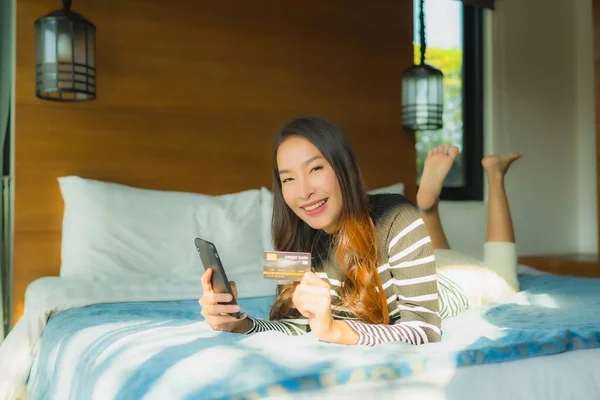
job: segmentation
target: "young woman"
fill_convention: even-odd
[[[331,122],[317,117],[302,117],[289,122],[276,137],[273,149],[273,181],[274,205],[272,226],[275,248],[280,251],[311,252],[313,272],[306,273],[301,282],[280,285],[268,320],[255,319],[243,314],[240,320],[225,314],[240,310],[238,306],[217,304],[231,300],[229,295],[214,293],[210,285],[210,271],[203,276],[202,314],[213,329],[246,334],[270,330],[296,335],[312,332],[319,340],[332,343],[370,345],[393,341],[401,341],[417,345],[439,341],[441,333],[434,254],[430,239],[417,208],[403,196],[391,194],[367,196],[358,164],[347,140],[339,128]]]

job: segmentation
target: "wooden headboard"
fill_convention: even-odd
[[[61,6],[58,0],[19,0],[17,10],[17,43],[15,165],[15,225],[13,323],[23,314],[24,290],[36,278],[59,274],[63,204],[57,181],[58,176],[75,175],[153,189],[188,191],[218,194],[270,185],[270,148],[272,135],[288,120],[301,114],[318,114],[336,121],[346,131],[356,151],[369,188],[403,182],[409,197],[415,198],[416,180],[414,136],[401,129],[401,72],[413,62],[413,14],[411,1],[357,1],[339,0],[273,1],[261,0],[207,1],[93,0],[74,2],[72,7],[97,25],[98,100],[84,104],[63,104],[40,101],[35,96],[34,19]]]

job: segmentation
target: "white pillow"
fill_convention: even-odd
[[[274,250],[274,244],[271,230],[271,226],[273,203],[273,195],[271,191],[265,187],[261,187],[260,191],[261,203],[262,225],[262,235],[263,251],[270,251]],[[392,185],[376,189],[369,191],[369,194],[392,193],[404,194],[404,183],[397,183]]]
[[[263,251],[270,251],[274,250],[274,245],[271,227],[273,207],[273,195],[271,191],[265,187],[261,187],[260,191],[261,213],[261,238],[263,249]]]
[[[62,260],[59,275],[95,279],[138,279],[142,277],[185,277],[202,274],[203,268],[193,242],[196,236],[215,243],[227,271],[233,273],[244,273],[262,266],[260,193],[257,189],[218,196],[202,194],[141,189],[119,184],[68,176],[58,178],[61,192],[65,203],[62,234]]]

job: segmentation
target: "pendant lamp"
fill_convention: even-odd
[[[424,0],[420,0],[420,9],[419,13],[420,29],[420,63],[406,70],[403,76],[402,85],[402,124],[405,129],[413,131],[434,130],[442,128],[443,124],[443,73],[434,67],[425,63],[426,43],[425,35]]]
[[[62,102],[75,102],[88,101],[96,99],[96,27],[81,15],[71,10],[71,0],[64,0],[62,9],[54,11],[35,20],[36,72],[36,96],[41,99]]]

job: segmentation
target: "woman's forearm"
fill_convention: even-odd
[[[349,324],[342,320],[334,320],[332,326],[331,334],[321,340],[326,342],[339,344],[350,345],[354,345],[358,343],[359,335]]]
[[[239,322],[236,326],[232,332],[235,333],[244,334],[251,330],[253,328],[254,324],[253,320],[248,317],[246,317],[246,318]]]

